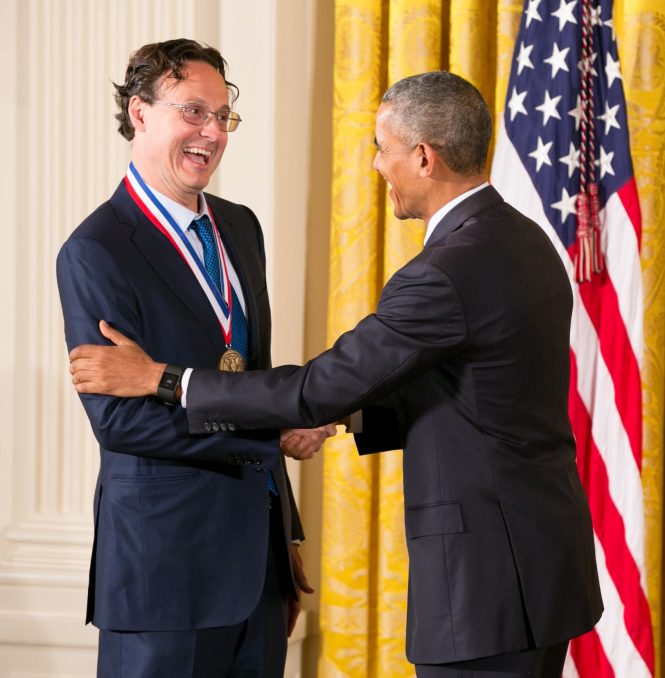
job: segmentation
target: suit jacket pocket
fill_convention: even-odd
[[[152,475],[120,474],[113,474],[111,478],[113,482],[126,483],[148,483],[175,482],[186,479],[200,476],[199,471],[184,471],[178,472],[161,473]]]
[[[451,533],[459,533],[464,532],[461,504],[453,502],[441,502],[430,504],[409,507],[406,512],[405,523],[407,537],[411,539],[428,536]]]

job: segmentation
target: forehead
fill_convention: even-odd
[[[163,78],[158,88],[161,97],[167,94],[172,97],[176,97],[180,101],[191,100],[206,103],[214,110],[222,106],[228,106],[229,97],[227,85],[222,75],[211,65],[205,62],[193,61],[187,63],[183,70],[184,80],[178,80],[168,75]]]
[[[396,136],[395,121],[393,115],[393,111],[392,106],[388,103],[382,103],[377,110],[375,128],[377,138],[384,136]]]

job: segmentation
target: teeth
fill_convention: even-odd
[[[183,151],[188,153],[202,155],[200,156],[211,157],[211,151],[204,149],[196,147],[184,147]]]

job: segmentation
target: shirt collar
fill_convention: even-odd
[[[194,219],[198,218],[208,213],[207,203],[203,193],[199,193],[199,207],[200,209],[198,213],[193,211],[169,197],[150,187],[152,191],[160,202],[170,214],[176,222],[180,229],[184,232],[188,229]]]
[[[469,190],[461,194],[441,207],[429,220],[424,240],[424,244],[426,244],[436,227],[445,216],[457,205],[470,196],[484,188],[490,185],[487,181],[480,185]]]

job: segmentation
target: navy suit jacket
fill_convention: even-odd
[[[246,619],[256,606],[263,587],[267,558],[269,517],[266,469],[272,469],[280,491],[285,543],[303,536],[279,447],[278,430],[191,435],[183,408],[166,406],[156,398],[124,399],[87,395],[81,398],[100,446],[101,462],[94,503],[95,535],[91,567],[87,620],[104,629],[145,631],[182,630],[230,625]],[[68,348],[84,343],[100,343],[98,321],[102,318],[132,338],[159,361],[214,368],[225,347],[217,318],[189,268],[171,244],[143,214],[121,183],[115,194],[80,225],[63,246],[57,259],[57,274]],[[247,305],[251,368],[269,368],[270,322],[262,233],[256,217],[248,208],[205,194],[241,282]]]
[[[355,438],[362,453],[403,447],[406,540],[410,556],[406,656],[416,664],[437,664],[556,644],[590,630],[602,612],[589,510],[576,467],[574,442],[567,414],[569,375],[569,337],[572,297],[569,281],[556,251],[541,228],[505,203],[491,186],[465,199],[440,221],[424,249],[392,277],[383,290],[378,308],[325,352],[301,368],[290,366],[238,376],[195,370],[189,383],[187,412],[193,433],[222,420],[242,427],[314,425],[336,420],[363,407],[363,433]]]

